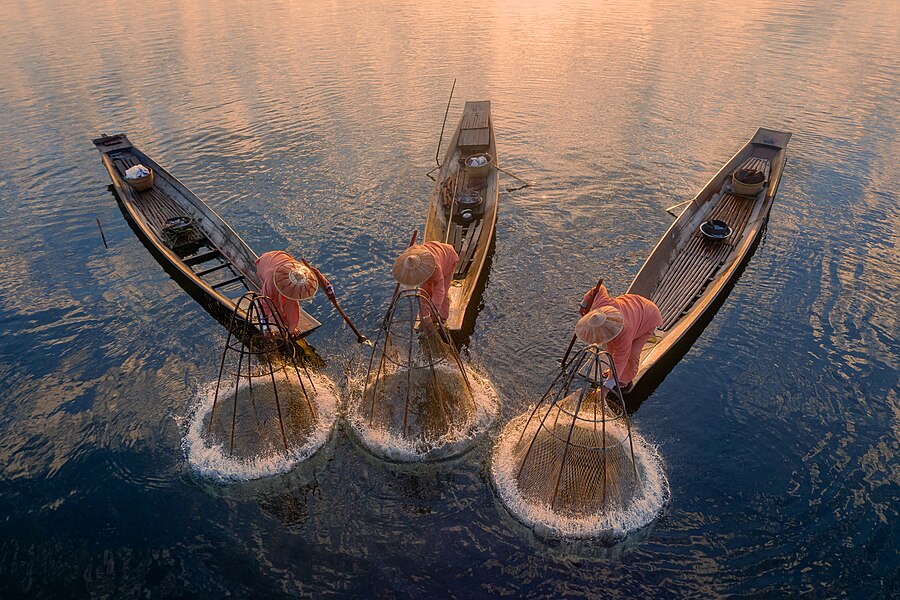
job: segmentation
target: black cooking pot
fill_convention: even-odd
[[[482,197],[479,192],[471,191],[463,192],[457,195],[456,203],[460,210],[467,209],[474,209],[480,205],[482,201]]]
[[[701,225],[700,228],[701,233],[708,239],[718,241],[724,240],[730,237],[732,233],[732,230],[726,222],[718,220],[708,220]]]

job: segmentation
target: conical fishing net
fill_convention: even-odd
[[[548,507],[555,512],[577,517],[627,510],[640,485],[630,426],[618,384],[610,391],[603,386],[604,374],[616,373],[610,355],[596,346],[589,346],[578,353],[556,379],[531,414],[512,449],[513,476],[520,495],[529,503]]]
[[[410,459],[425,457],[447,445],[470,436],[476,423],[477,406],[468,374],[449,335],[429,297],[419,289],[406,289],[396,295],[386,315],[371,355],[361,394],[357,394],[351,407],[351,423],[357,430],[363,443],[382,456],[392,446],[407,453]]]
[[[286,326],[272,300],[267,297],[250,292],[237,302],[222,357],[215,391],[207,425],[207,435],[211,443],[222,446],[230,456],[241,459],[270,455],[306,445],[312,435],[323,425],[316,386],[294,342],[289,338]]]

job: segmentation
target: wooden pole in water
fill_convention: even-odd
[[[531,183],[506,170],[495,163],[494,166],[499,171],[508,175],[516,179],[524,184],[524,185],[516,189],[521,189],[531,186]]]
[[[391,305],[393,305],[399,292],[400,286],[400,281],[396,285],[392,296]],[[413,232],[413,233],[408,246],[409,248],[415,244],[418,233],[418,229]],[[389,313],[385,315],[382,327],[386,324],[388,315]]]
[[[333,288],[325,277],[319,271],[308,263],[302,255],[300,259],[304,265],[312,271],[316,277],[320,285],[328,298],[357,337],[359,343],[366,344],[371,342],[358,330],[349,317],[340,306],[336,298]]]
[[[108,249],[108,245],[103,231],[99,219],[100,218],[96,218],[97,225],[101,235],[102,240],[106,249]]]
[[[440,149],[441,147],[443,134],[445,129],[446,121],[448,116],[454,90],[455,90],[456,78],[455,78],[453,83],[448,101],[444,119],[442,126],[441,133],[439,138],[439,142],[436,151],[435,160],[438,166],[442,165],[439,160]]]
[[[564,355],[561,364],[561,368],[564,368],[567,360],[576,340],[577,335],[573,334],[572,338]],[[588,305],[589,308],[595,299],[598,292],[603,283],[603,279],[601,276],[598,281],[595,287],[592,291]]]

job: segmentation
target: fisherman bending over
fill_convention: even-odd
[[[303,333],[299,329],[301,310],[299,301],[311,298],[315,293],[318,286],[316,274],[289,254],[282,251],[271,251],[263,254],[255,261],[257,274],[262,284],[261,292],[272,300],[278,310],[289,335],[294,336]],[[275,315],[266,315],[270,322],[275,323]]]
[[[642,347],[663,322],[659,309],[652,301],[637,294],[625,294],[614,298],[610,297],[604,285],[600,285],[586,293],[581,304],[580,313],[582,317],[575,329],[590,327],[593,331],[593,343],[603,344],[612,357],[619,383],[624,392],[630,391],[632,382],[639,369]],[[611,374],[604,385],[612,390],[614,384]]]
[[[452,245],[434,241],[423,244],[410,246],[396,260],[392,269],[392,274],[402,285],[419,286],[421,291],[428,295],[443,320],[449,317],[449,300],[448,293],[459,257]],[[429,316],[427,307],[423,307],[424,316]]]

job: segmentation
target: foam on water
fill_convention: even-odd
[[[192,469],[200,475],[222,482],[252,480],[288,472],[299,463],[311,457],[328,441],[337,417],[339,395],[331,379],[315,372],[311,376],[316,392],[313,401],[318,415],[317,423],[302,444],[290,446],[288,450],[249,458],[232,457],[222,444],[211,440],[207,433],[207,418],[212,408],[216,384],[212,382],[200,391],[190,417],[189,427],[182,444],[185,455]],[[227,397],[235,392],[232,388],[220,390],[220,397]],[[278,374],[276,380],[285,376]]]
[[[383,429],[370,427],[367,421],[357,410],[362,394],[362,379],[354,381],[350,388],[351,405],[347,412],[347,420],[353,433],[362,445],[376,457],[389,461],[406,463],[445,460],[461,455],[467,451],[495,425],[500,413],[500,397],[487,377],[477,371],[470,365],[466,365],[466,372],[471,385],[475,408],[474,417],[461,427],[452,430],[436,439],[429,440],[424,444],[405,439]]]
[[[494,445],[491,462],[492,481],[503,504],[515,517],[541,535],[551,537],[619,539],[650,524],[659,514],[669,498],[669,485],[662,467],[662,462],[657,450],[632,429],[634,452],[641,484],[627,509],[608,511],[585,516],[572,516],[555,511],[548,505],[537,504],[523,497],[519,491],[516,476],[519,465],[514,458],[514,449],[523,433],[531,414],[530,410],[511,421],[504,427]],[[532,433],[539,419],[533,419],[525,434],[526,438]]]

